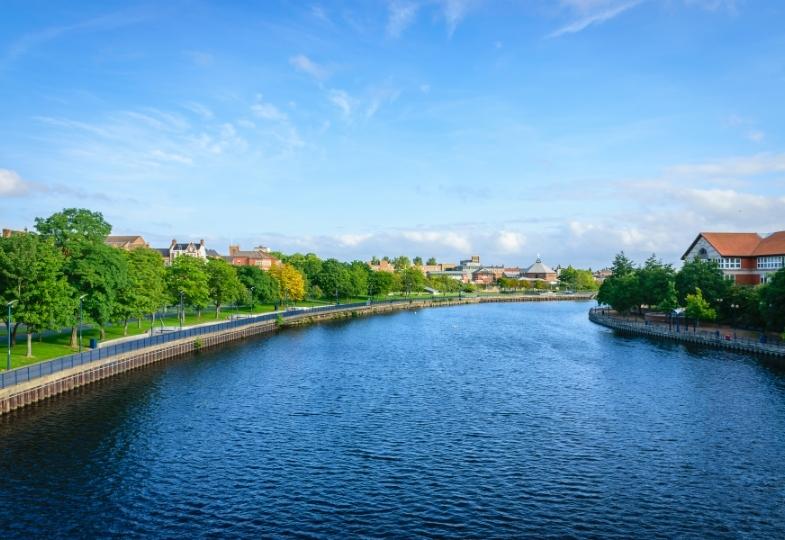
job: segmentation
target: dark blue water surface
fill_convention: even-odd
[[[206,536],[427,537],[785,537],[785,372],[760,360],[729,353],[619,336],[586,320],[587,303],[492,304],[423,310],[292,329],[119,376],[0,419],[0,537],[202,537]]]

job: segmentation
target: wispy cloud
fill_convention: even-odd
[[[449,37],[453,35],[458,26],[468,13],[478,2],[477,0],[441,0],[442,9],[444,18],[447,25]]]
[[[71,34],[88,31],[108,31],[143,22],[151,17],[146,13],[138,10],[125,10],[96,17],[68,25],[54,26],[23,35],[11,44],[0,59],[0,67],[18,59],[33,49],[43,46],[48,43]]]
[[[355,100],[345,91],[337,89],[330,90],[328,97],[331,103],[340,109],[344,117],[349,118],[352,114],[355,104]]]
[[[547,36],[551,38],[555,38],[566,34],[577,33],[591,26],[601,24],[614,18],[634,7],[640,4],[643,0],[632,0],[621,3],[616,3],[600,2],[589,0],[570,0],[567,2],[562,2],[579,9],[580,16],[567,25],[562,27]]]
[[[388,36],[396,38],[400,36],[404,30],[410,26],[414,21],[419,7],[416,3],[400,0],[393,0],[388,3],[388,19],[386,31]]]
[[[318,80],[325,80],[329,75],[329,70],[323,66],[319,65],[304,54],[301,54],[291,57],[289,61],[291,65],[300,71],[305,73],[313,77]]]
[[[264,102],[260,93],[257,97],[257,102],[250,107],[254,115],[260,118],[271,121],[284,122],[288,121],[288,116],[271,103]]]

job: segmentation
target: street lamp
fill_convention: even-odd
[[[11,329],[12,313],[12,309],[13,305],[17,303],[16,299],[6,303],[8,309],[7,326],[7,370],[11,370]]]
[[[79,297],[79,326],[78,331],[79,351],[81,354],[82,350],[82,338],[83,316],[83,301],[87,296],[87,294],[84,294]]]
[[[251,315],[253,315],[254,309],[254,293],[255,287],[253,286],[250,287],[251,301]]]

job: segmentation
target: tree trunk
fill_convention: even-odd
[[[152,336],[152,331],[154,327],[155,324],[156,314],[154,311],[151,316],[151,323],[150,332]]]
[[[100,325],[99,328],[99,338],[102,342],[105,338],[105,329],[103,325]]]
[[[201,318],[202,310],[201,308],[197,310],[197,319],[200,320]]]
[[[216,304],[215,315],[215,319],[218,319],[219,317],[220,309],[220,305],[218,304]]]
[[[27,353],[26,357],[28,358],[32,358],[33,357],[32,352],[32,336],[33,334],[29,327],[27,333]]]
[[[129,322],[127,317],[124,322],[124,324],[123,335],[126,336],[128,335],[128,326]]]
[[[77,326],[73,326],[71,329],[71,333],[70,346],[73,349],[77,349],[79,345],[78,342],[78,330]]]
[[[11,345],[13,348],[16,344],[17,334],[18,327],[19,327],[21,323],[20,322],[16,322],[12,327],[11,332]]]
[[[142,325],[142,318],[140,315],[137,319],[138,325],[138,329],[141,329]]]

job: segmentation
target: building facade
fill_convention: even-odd
[[[280,260],[269,253],[269,249],[260,245],[252,250],[241,250],[238,245],[229,245],[229,255],[222,258],[234,266],[254,266],[264,270],[268,270],[277,265],[281,264]]]
[[[681,258],[686,261],[691,260],[713,261],[717,263],[727,279],[742,285],[754,285],[766,283],[774,273],[785,266],[785,230],[769,234],[745,233],[701,232],[695,239]]]
[[[107,236],[105,243],[110,246],[128,251],[139,248],[145,247],[149,247],[149,245],[142,236],[135,235],[137,236]]]
[[[178,256],[190,256],[206,260],[208,255],[204,239],[201,239],[198,244],[194,242],[184,243],[178,243],[174,238],[168,248],[158,248],[156,249],[162,256],[166,265],[171,265]]]

